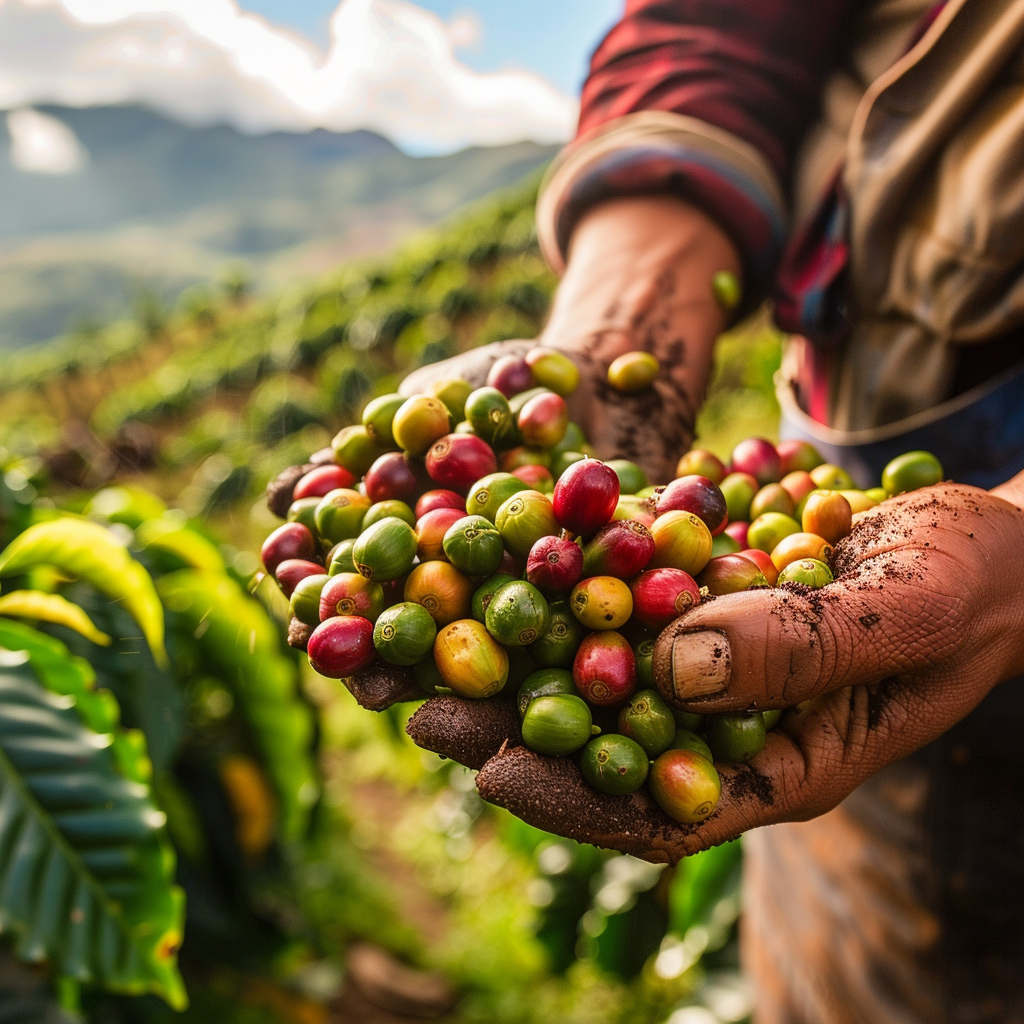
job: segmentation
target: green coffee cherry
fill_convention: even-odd
[[[652,760],[671,746],[676,731],[676,727],[671,708],[655,690],[643,690],[634,694],[627,705],[620,710],[618,718],[618,728],[621,733],[639,744]]]
[[[926,451],[913,451],[901,455],[891,461],[883,470],[881,481],[882,486],[889,496],[934,485],[943,480],[943,467],[934,455]]]
[[[709,760],[714,761],[712,752],[708,744],[698,735],[690,730],[678,729],[675,733],[669,749],[681,749],[690,750],[700,754]]]
[[[412,602],[402,602],[383,611],[376,621],[373,632],[373,642],[378,654],[385,660],[393,664],[404,666],[414,665],[426,658],[432,650],[437,631],[435,622],[423,606]]]
[[[405,397],[398,394],[387,394],[371,400],[364,409],[362,417],[362,422],[368,436],[383,447],[394,448],[396,445],[392,430],[392,423],[398,410],[406,401]]]
[[[362,522],[362,530],[366,530],[370,526],[386,518],[396,518],[406,522],[410,527],[415,527],[415,516],[411,508],[404,502],[392,499],[379,502],[370,506],[365,515]]]
[[[531,702],[539,697],[563,694],[578,695],[572,676],[572,672],[566,669],[541,669],[528,675],[519,688],[517,701],[520,717],[524,716]]]
[[[715,299],[721,308],[727,311],[731,311],[738,307],[742,298],[742,288],[736,275],[730,271],[719,271],[712,276],[712,291]]]
[[[566,602],[559,601],[549,604],[550,623],[546,632],[530,645],[529,650],[531,655],[539,666],[553,668],[571,668],[577,651],[587,631],[571,612]]]
[[[525,581],[513,581],[500,588],[494,595],[485,614],[485,624],[488,631],[498,642],[506,646],[521,646],[532,643],[547,632],[550,622],[550,611],[546,600],[537,588]]]
[[[833,582],[834,578],[832,571],[825,563],[817,559],[809,558],[798,560],[789,564],[779,574],[777,584],[796,583],[816,589]]]
[[[305,624],[316,627],[320,621],[319,608],[321,591],[330,578],[327,574],[318,574],[303,578],[296,585],[289,602],[289,610],[291,615]]]
[[[316,536],[317,532],[315,513],[321,499],[320,497],[308,497],[295,500],[288,509],[287,516],[287,522],[298,522],[305,526]]]
[[[360,534],[354,545],[352,555],[358,571],[361,575],[376,582],[385,582],[396,579],[410,571],[416,556],[417,542],[416,534],[409,524],[397,518],[390,517],[378,521]]]
[[[638,789],[646,780],[649,769],[649,758],[639,744],[625,736],[614,734],[592,738],[582,752],[578,766],[585,781],[598,791],[611,795],[626,795]]]
[[[538,697],[530,703],[522,722],[523,741],[528,748],[542,754],[555,755],[568,755],[582,747],[592,736],[592,717],[589,707],[580,697],[566,694]]]
[[[506,573],[499,573],[490,577],[474,592],[471,603],[471,611],[472,617],[481,623],[485,622],[486,611],[495,593],[506,584],[514,581],[516,578]]]
[[[478,515],[470,515],[455,522],[444,535],[442,545],[445,555],[458,570],[469,576],[488,576],[496,571],[502,559],[504,548],[500,533],[490,520]]]
[[[352,555],[355,542],[355,537],[338,542],[331,550],[328,559],[328,574],[332,576],[342,573],[358,573]]]
[[[708,745],[714,755],[714,760],[729,763],[742,763],[748,761],[758,754],[764,747],[766,730],[764,719],[760,712],[709,716],[706,725],[706,734]]]

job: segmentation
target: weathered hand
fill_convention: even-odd
[[[692,440],[697,409],[707,383],[714,340],[728,323],[728,315],[715,301],[710,283],[717,271],[728,270],[740,276],[740,258],[728,237],[702,212],[670,197],[642,197],[607,202],[593,209],[575,228],[565,276],[560,283],[547,325],[536,342],[510,341],[478,349],[417,371],[404,382],[402,392],[410,395],[437,377],[462,376],[478,387],[484,383],[491,363],[502,354],[524,354],[534,343],[556,348],[573,358],[580,370],[581,385],[569,401],[570,413],[601,458],[627,458],[639,463],[653,483],[667,483],[674,475],[675,465]],[[607,368],[618,355],[640,349],[654,353],[664,369],[653,388],[636,395],[622,395],[607,384]]]
[[[760,754],[748,766],[719,766],[724,788],[719,808],[706,822],[692,827],[671,822],[642,791],[627,797],[602,796],[584,783],[571,759],[543,757],[522,747],[513,703],[500,699],[478,702],[443,696],[428,701],[411,720],[408,731],[419,744],[480,770],[476,783],[482,795],[540,828],[656,861],[672,861],[761,825],[810,818],[831,809],[874,772],[932,741],[971,711],[997,684],[1024,671],[1024,606],[1020,599],[1024,514],[1008,502],[975,488],[941,485],[888,501],[863,519],[836,551],[837,582],[817,592],[793,587],[748,592],[706,602],[675,622],[658,640],[655,669],[660,690],[671,703],[700,713],[785,707],[788,711]]]
[[[608,361],[594,353],[562,349],[576,364],[580,372],[580,385],[567,400],[571,419],[578,423],[600,458],[629,458],[642,467],[652,481],[663,482],[672,478],[680,454],[688,449],[693,436],[694,407],[667,375],[640,394],[620,394],[607,383]],[[500,342],[472,350],[439,363],[424,367],[407,377],[401,386],[401,394],[411,395],[423,391],[432,380],[460,376],[475,386],[483,386],[492,363],[506,354],[521,356],[538,344],[546,344],[545,338],[534,341],[521,340]]]

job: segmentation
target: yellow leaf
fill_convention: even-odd
[[[68,601],[60,595],[27,590],[19,590],[0,597],[0,615],[47,622],[66,626],[94,643],[104,646],[111,644],[111,637],[98,629],[81,607]]]
[[[108,530],[98,524],[76,517],[67,516],[34,525],[16,537],[0,555],[0,576],[19,575],[35,565],[48,564],[87,582],[114,600],[122,604],[140,627],[158,664],[166,667],[163,610],[152,580],[142,565],[132,558],[126,547]]]

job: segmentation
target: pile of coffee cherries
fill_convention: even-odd
[[[646,784],[657,803],[675,820],[696,823],[714,812],[721,790],[715,762],[742,763],[759,753],[780,712],[703,716],[672,709],[655,690],[652,667],[654,640],[670,622],[705,598],[788,583],[817,588],[832,582],[831,547],[850,531],[856,517],[890,495],[940,481],[943,469],[928,452],[909,453],[891,462],[878,489],[859,491],[843,469],[826,463],[807,442],[748,439],[735,447],[728,467],[709,451],[695,449],[681,456],[675,481],[652,487],[640,467],[626,460],[596,460],[579,427],[570,421],[565,399],[578,385],[578,369],[563,353],[538,346],[521,359],[507,356],[494,363],[486,386],[475,389],[461,378],[436,381],[424,395],[382,395],[367,404],[361,424],[344,428],[333,441],[334,462],[315,466],[295,483],[286,522],[263,544],[262,561],[289,599],[292,617],[307,626],[309,661],[325,677],[348,678],[377,661],[411,667],[424,691],[481,699],[516,693],[524,743],[541,754],[576,757],[585,781],[606,794],[625,795]],[[635,393],[651,386],[659,371],[656,359],[640,352],[621,357],[609,369],[610,386]]]

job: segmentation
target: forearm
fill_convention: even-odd
[[[785,180],[793,154],[818,106],[821,84],[850,40],[846,29],[855,0],[823,0],[811,5],[799,0],[629,0],[622,18],[595,52],[582,97],[581,134],[616,118],[640,111],[661,110],[690,116],[736,135],[763,153],[781,180]]]
[[[658,196],[611,200],[590,210],[574,231],[567,268],[541,342],[587,356],[605,365],[624,352],[640,349],[652,352],[662,364],[664,373],[684,405],[696,411],[707,385],[714,340],[728,324],[728,313],[716,302],[712,290],[713,274],[725,270],[741,277],[740,257],[727,235],[703,212],[675,198]]]

